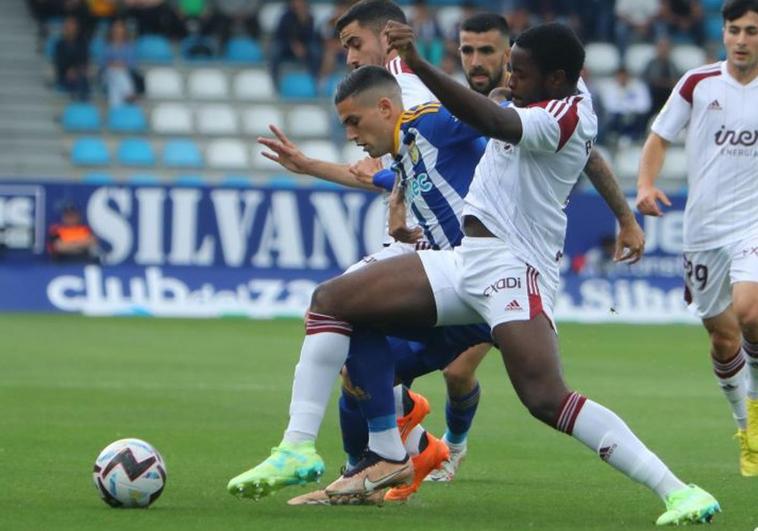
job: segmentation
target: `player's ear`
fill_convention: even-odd
[[[394,105],[391,99],[387,97],[381,97],[378,101],[377,105],[382,116],[386,118],[392,115]]]

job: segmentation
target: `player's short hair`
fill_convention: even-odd
[[[758,13],[758,0],[726,0],[722,8],[722,15],[725,22],[735,20],[743,16],[750,11]]]
[[[564,71],[568,80],[573,83],[577,82],[584,64],[585,52],[583,45],[574,31],[569,27],[560,23],[549,23],[535,26],[521,33],[514,43],[529,52],[540,70],[544,73],[560,70]]]
[[[493,30],[500,32],[503,37],[507,39],[509,35],[509,27],[506,19],[501,15],[494,13],[485,12],[483,13],[478,13],[464,20],[460,27],[460,31],[464,31],[476,33],[484,33]]]
[[[372,28],[376,32],[380,32],[390,20],[402,23],[407,25],[407,19],[404,12],[398,5],[391,1],[385,0],[361,0],[348,9],[336,22],[336,27],[337,33],[341,33],[344,28],[352,22],[357,21],[360,26],[367,26]]]
[[[356,96],[368,90],[381,87],[387,96],[401,101],[401,90],[399,85],[394,76],[384,68],[378,66],[366,65],[358,68],[349,73],[338,85],[335,92],[334,99],[335,106],[350,97]]]

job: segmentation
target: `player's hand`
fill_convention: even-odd
[[[379,159],[375,159],[370,157],[367,157],[350,166],[349,171],[355,178],[359,182],[366,185],[374,186],[373,180],[373,176],[382,169],[382,165]]]
[[[408,25],[395,21],[388,21],[383,33],[387,41],[388,52],[394,49],[405,63],[412,68],[416,64],[421,60],[415,45],[416,38],[412,28]]]
[[[646,215],[661,217],[663,213],[658,203],[658,201],[669,207],[671,206],[671,202],[665,193],[655,186],[646,186],[638,188],[638,194],[636,200],[636,206],[639,212]]]
[[[640,260],[644,252],[645,242],[645,236],[643,230],[633,217],[631,220],[625,223],[621,224],[619,233],[616,240],[614,259],[615,262],[626,262],[630,264],[634,264]]]
[[[389,234],[399,242],[415,244],[423,238],[423,230],[418,226],[411,228],[406,225],[407,217],[407,212],[405,202],[405,188],[398,177],[389,198],[388,229]]]
[[[263,151],[261,154],[265,157],[279,164],[288,170],[297,173],[308,173],[307,169],[310,161],[288,137],[277,127],[269,124],[269,128],[276,138],[262,137],[258,137],[257,141],[272,151],[274,153]]]

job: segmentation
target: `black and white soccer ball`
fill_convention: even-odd
[[[93,471],[93,481],[102,499],[110,506],[129,508],[137,507],[144,508],[153,503],[161,494],[164,488],[167,476],[165,463],[159,452],[148,443],[139,439],[130,438],[115,441],[102,450],[96,460]]]

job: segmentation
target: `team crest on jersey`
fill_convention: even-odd
[[[408,148],[410,157],[413,165],[417,165],[421,157],[420,152],[414,140],[410,143]]]

